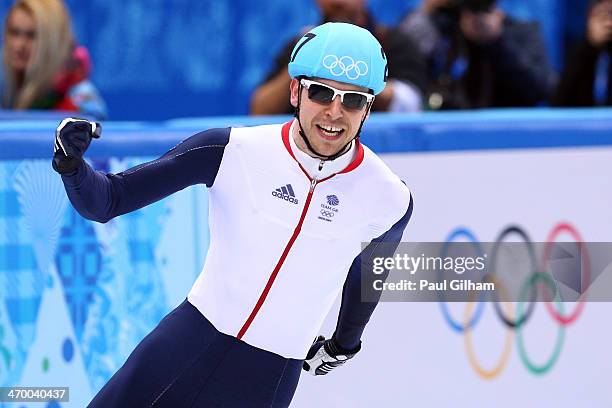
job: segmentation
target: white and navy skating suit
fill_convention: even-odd
[[[209,212],[210,244],[203,269],[184,303],[167,316],[153,332],[143,340],[126,363],[93,400],[91,406],[132,406],[143,404],[159,406],[285,406],[289,404],[299,377],[301,363],[336,297],[342,290],[342,302],[334,337],[345,350],[359,347],[362,332],[376,305],[375,301],[362,302],[362,281],[370,276],[362,265],[375,257],[392,255],[396,245],[378,245],[383,242],[398,244],[412,212],[412,199],[407,187],[377,156],[357,140],[349,152],[332,161],[322,163],[298,150],[290,134],[293,121],[286,124],[207,130],[187,139],[160,158],[115,175],[96,172],[84,162],[74,175],[62,176],[71,202],[84,217],[101,222],[140,208],[191,185],[204,184],[209,187]],[[236,382],[244,391],[236,392]],[[196,337],[196,342],[181,337]]]

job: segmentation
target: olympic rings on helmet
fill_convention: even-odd
[[[494,274],[499,248],[501,243],[508,235],[513,234],[519,235],[525,243],[528,250],[531,266],[531,273],[535,273],[537,270],[535,250],[531,244],[532,241],[524,230],[518,226],[514,225],[510,225],[503,230],[498,236],[493,246],[491,255],[490,266],[488,269],[489,273]],[[515,319],[508,318],[504,313],[499,304],[497,297],[497,293],[493,291],[493,304],[496,312],[502,322],[511,328],[518,327],[525,323],[533,313],[535,307],[537,296],[537,291],[535,287],[532,290],[529,304],[526,313]]]
[[[479,302],[476,308],[476,311],[470,321],[468,318],[465,326],[453,319],[449,312],[448,307],[443,297],[442,292],[438,292],[441,301],[439,302],[443,316],[450,326],[458,333],[462,333],[467,329],[473,327],[481,317],[484,306],[484,302]],[[464,237],[470,241],[475,247],[479,255],[483,252],[480,244],[474,234],[467,229],[462,227],[459,227],[452,232],[446,239],[444,246],[442,248],[440,257],[444,258],[448,250],[449,244],[457,238]],[[441,270],[438,275],[440,279]]]
[[[347,75],[345,76],[352,81],[362,76],[367,75],[369,69],[365,61],[355,61],[351,56],[345,56],[339,57],[333,54],[329,54],[324,57],[322,62],[324,67],[328,69],[332,75],[337,76]]]
[[[580,248],[582,273],[581,286],[581,291],[587,288],[590,281],[590,263],[587,249],[581,236],[575,228],[568,223],[559,223],[550,233],[547,238],[540,267],[540,271],[545,271],[547,262],[555,239],[561,232],[566,231],[575,239]],[[562,325],[567,325],[573,323],[581,313],[584,308],[584,294],[582,294],[579,299],[576,307],[570,315],[565,316],[557,312],[552,306],[546,298],[546,308],[556,321]]]
[[[476,357],[471,336],[472,329],[466,330],[464,336],[464,343],[467,356],[471,366],[480,376],[486,379],[493,379],[501,373],[507,364],[509,360],[514,333],[511,326],[507,326],[507,332],[502,352],[498,361],[492,369],[486,369],[481,366]],[[505,288],[501,283],[497,281],[493,275],[488,274],[485,278],[496,285],[502,293],[503,297],[508,297]],[[467,326],[473,309],[474,299],[472,298],[465,308],[465,325]],[[510,310],[510,319],[512,319],[512,303],[505,302]]]

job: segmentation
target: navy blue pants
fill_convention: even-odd
[[[93,399],[89,406],[98,408],[129,407],[171,407],[175,408],[190,407],[288,407],[298,384],[303,360],[284,358],[276,354],[251,346],[231,336],[219,332],[195,307],[186,300],[164,318],[155,329],[142,340],[123,365]]]

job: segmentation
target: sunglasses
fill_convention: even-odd
[[[325,84],[310,80],[301,79],[299,83],[308,90],[308,96],[310,100],[323,104],[330,104],[338,94],[339,95],[343,106],[348,109],[355,110],[360,110],[374,99],[374,95],[368,93],[353,91],[348,91],[340,90]]]

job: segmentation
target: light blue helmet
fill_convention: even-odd
[[[379,93],[385,88],[388,73],[386,56],[380,44],[370,32],[360,27],[346,23],[326,23],[312,29],[299,40],[293,50],[288,68],[291,77],[296,78],[301,76],[322,78],[350,84],[371,89],[375,95]]]

